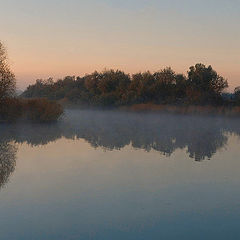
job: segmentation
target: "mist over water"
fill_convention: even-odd
[[[54,124],[32,124],[0,125],[0,183],[1,187],[0,198],[1,223],[0,234],[6,239],[45,239],[49,240],[74,239],[194,239],[236,239],[239,234],[237,223],[240,219],[239,190],[240,178],[239,145],[240,127],[238,118],[206,117],[151,113],[137,113],[113,111],[67,110],[62,120]]]
[[[99,147],[110,151],[116,149],[120,150],[129,145],[134,148],[149,151],[154,150],[170,157],[177,149],[182,149],[191,158],[197,161],[209,159],[219,150],[226,147],[229,138],[232,134],[240,136],[239,118],[225,118],[209,116],[209,117],[190,116],[168,114],[148,113],[136,113],[112,111],[67,110],[63,118],[59,123],[49,124],[25,124],[9,125],[5,124],[0,126],[1,134],[0,141],[5,142],[25,143],[35,146],[40,146],[56,141],[61,138],[72,139],[83,139],[90,144],[93,148]]]

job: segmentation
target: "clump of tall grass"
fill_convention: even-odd
[[[53,101],[52,101],[45,99],[24,99],[12,98],[8,98],[0,101],[0,121],[3,122],[15,122],[19,120],[23,121],[40,122],[51,122],[56,121],[60,118],[63,113],[63,109],[61,105]]]
[[[144,112],[150,111],[157,112],[169,113],[176,114],[180,114],[184,115],[188,114],[193,115],[219,115],[228,117],[239,116],[240,116],[240,107],[238,106],[215,106],[207,105],[203,106],[193,105],[165,105],[159,104],[148,103],[144,104],[136,104],[129,106],[122,107],[119,109],[127,111]]]
[[[50,101],[46,99],[32,99],[28,100],[23,100],[23,101],[25,105],[25,109],[26,119],[33,121],[45,122],[49,122],[58,120],[63,113],[63,109],[61,105],[53,101]]]

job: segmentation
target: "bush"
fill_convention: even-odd
[[[26,110],[25,109],[26,118],[27,120],[45,122],[49,122],[58,120],[63,113],[63,110],[61,105],[53,101],[50,101],[46,99],[31,99],[29,100],[22,100],[24,101]]]
[[[27,99],[8,98],[10,99],[5,99],[1,101],[0,106],[0,120],[4,122],[14,122],[18,120],[22,120],[36,122],[49,122],[56,121],[60,118],[63,113],[63,109],[61,105],[53,101],[52,101],[45,99],[33,99],[25,100]]]
[[[15,98],[9,98],[5,99],[1,99],[0,102],[0,120],[3,121],[12,122],[16,120],[17,119],[21,118],[22,114],[24,110],[24,105],[22,102]]]

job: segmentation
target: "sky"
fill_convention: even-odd
[[[104,69],[121,69],[128,73],[132,73],[149,70],[154,72],[170,65],[177,72],[185,74],[190,66],[200,62],[211,66],[221,75],[228,79],[231,90],[240,85],[240,0],[109,0],[1,0],[0,5],[0,39],[7,48],[10,64],[16,75],[19,89],[23,89],[30,84],[34,83],[36,79],[52,77],[59,78],[69,75],[81,76],[96,70],[100,71]]]

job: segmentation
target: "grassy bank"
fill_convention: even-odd
[[[230,117],[240,116],[240,107],[238,106],[212,106],[208,105],[204,106],[196,106],[192,105],[186,106],[182,105],[160,105],[151,103],[147,103],[145,104],[137,104],[129,106],[123,106],[119,108],[120,110],[138,112],[160,112],[165,113],[180,114],[184,115],[188,114],[193,115],[216,115]]]
[[[148,103],[128,105],[116,107],[97,107],[81,104],[82,105],[77,104],[73,104],[65,99],[65,101],[58,101],[64,108],[69,109],[93,110],[111,110],[118,111],[141,112],[146,112],[166,113],[170,114],[189,115],[210,115],[215,116],[236,117],[240,117],[240,106],[228,105],[222,106],[206,105],[200,106],[202,105],[180,105],[160,104]]]

